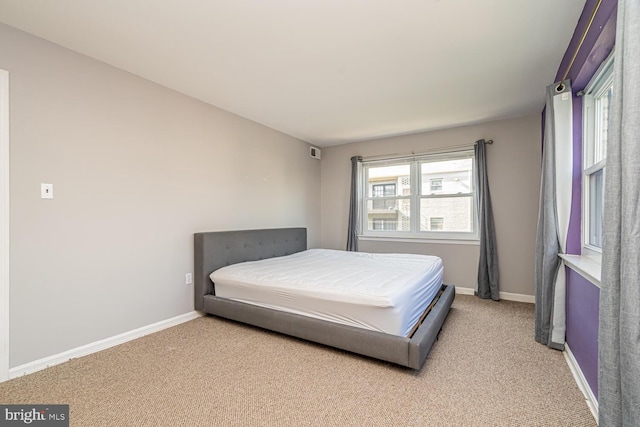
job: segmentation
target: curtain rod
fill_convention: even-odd
[[[385,155],[379,155],[366,157],[362,157],[362,161],[389,160],[406,158],[430,154],[443,153],[458,151],[470,150],[474,148],[474,144],[467,144],[463,145],[458,145],[454,146],[442,147],[435,148],[417,153],[413,151],[409,153],[396,153]],[[493,144],[494,140],[485,140],[485,144]]]
[[[585,39],[595,18],[595,16],[601,4],[602,0],[598,0],[595,6],[590,18],[584,31],[575,50],[568,66],[566,70],[562,79],[560,80],[566,80],[569,73],[580,50]]]

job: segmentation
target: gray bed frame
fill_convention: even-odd
[[[455,297],[455,286],[443,284],[443,293],[419,327],[410,338],[392,335],[251,305],[215,296],[215,286],[210,279],[210,274],[217,269],[231,264],[293,254],[307,249],[307,235],[306,228],[270,229],[229,231],[198,233],[194,235],[195,265],[194,281],[195,309],[210,314],[341,349],[414,369],[420,369],[437,338]]]

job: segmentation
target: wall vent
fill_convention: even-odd
[[[310,157],[317,159],[321,159],[321,150],[318,148],[314,147],[310,147]]]

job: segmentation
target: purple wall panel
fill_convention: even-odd
[[[608,57],[614,46],[616,28],[617,6],[610,11],[606,10],[609,15],[603,23],[601,23],[596,27],[597,31],[593,31],[596,24],[595,19],[592,25],[591,31],[597,36],[594,41],[582,66],[576,70],[575,75],[572,75],[572,88],[576,92],[584,89],[587,85],[595,73],[602,62]],[[586,39],[583,46],[589,46]],[[601,18],[600,23],[604,18],[604,16],[597,15]],[[604,7],[604,0],[600,8]],[[575,69],[575,65],[571,68]]]
[[[587,0],[571,41],[566,51],[557,73],[555,81],[560,81],[566,73],[571,82],[574,95],[573,102],[573,177],[571,211],[567,243],[567,253],[574,254],[581,254],[582,171],[582,98],[577,96],[577,92],[585,88],[600,65],[613,49],[615,38],[617,0],[603,0],[571,68],[567,71],[568,67],[598,0]],[[566,307],[567,320],[566,331],[566,341],[590,387],[596,397],[598,392],[597,378],[598,374],[598,333],[599,311],[599,288],[571,269],[567,267],[567,284]]]
[[[581,226],[582,180],[581,176],[582,166],[582,98],[577,96],[577,92],[585,88],[604,59],[606,59],[613,48],[615,39],[617,0],[603,0],[579,52],[567,76],[571,80],[573,95],[573,181],[571,211],[567,242],[567,254],[581,254]],[[585,6],[571,41],[566,51],[556,76],[556,81],[560,80],[564,75],[596,4],[597,0],[588,0]]]
[[[602,0],[597,13],[583,42],[582,46],[567,75],[572,81],[572,89],[576,92],[583,89],[608,53],[611,49],[615,35],[615,12],[617,8],[617,0]],[[565,74],[587,24],[598,0],[587,0],[569,45],[557,72],[555,81],[560,81]],[[610,44],[599,42],[598,41],[604,31],[610,40]]]
[[[597,399],[598,396],[598,333],[599,311],[599,299],[600,289],[566,266],[567,274],[567,323],[566,327],[567,332],[566,341],[592,391]]]

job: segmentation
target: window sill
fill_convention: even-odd
[[[480,243],[479,240],[448,239],[432,239],[418,238],[396,237],[387,237],[365,236],[358,236],[359,241],[384,241],[391,242],[414,243],[439,244],[467,245],[479,246]]]
[[[601,283],[601,264],[600,260],[594,257],[579,255],[559,254],[558,256],[563,260],[568,267],[575,271],[595,285],[600,289]]]

